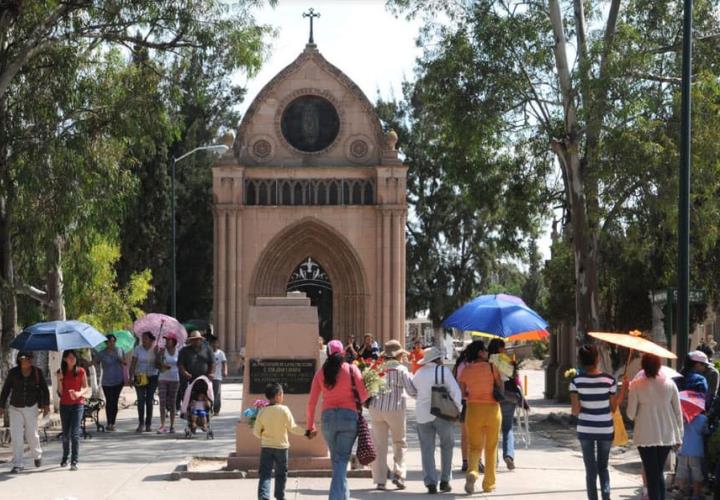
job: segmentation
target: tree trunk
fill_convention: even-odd
[[[47,276],[47,304],[48,319],[51,321],[64,321],[66,318],[64,303],[63,286],[64,286],[62,269],[62,253],[65,243],[63,237],[57,236],[48,250],[47,261],[49,266],[49,270]],[[57,372],[60,368],[61,352],[50,352],[48,358],[48,370],[51,376],[52,386],[51,395],[56,412],[59,408],[59,400],[57,397]]]

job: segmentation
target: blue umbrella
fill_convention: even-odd
[[[530,308],[520,298],[510,295],[498,294],[496,295],[483,295],[476,298],[459,308],[443,321],[442,326],[447,328],[452,327],[464,331],[476,331],[495,335],[499,337],[508,337],[512,335],[535,330],[545,329],[548,325],[546,321]]]
[[[92,348],[105,341],[105,336],[88,324],[74,320],[68,321],[55,321],[38,323],[28,327],[11,342],[10,347],[23,351],[62,351],[72,349]]]

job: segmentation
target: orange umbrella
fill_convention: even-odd
[[[544,340],[548,338],[550,334],[544,329],[539,329],[519,333],[505,337],[501,337],[490,333],[473,331],[469,332],[471,336],[481,336],[491,338],[500,338],[507,342],[522,341],[535,341]]]
[[[676,355],[670,351],[649,340],[633,334],[594,332],[589,332],[589,336],[614,344],[626,347],[630,349],[652,354],[662,358],[677,359]]]

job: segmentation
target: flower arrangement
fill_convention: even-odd
[[[242,412],[242,416],[249,418],[248,422],[251,428],[254,427],[255,422],[260,410],[261,409],[268,406],[270,404],[269,401],[262,399],[258,399],[253,402],[253,405],[247,408]]]
[[[573,368],[570,368],[564,372],[564,378],[567,379],[571,379],[577,375],[577,369]]]
[[[385,371],[383,368],[383,360],[381,359],[376,360],[359,358],[353,362],[359,368],[363,378],[363,382],[370,396],[373,397],[386,391],[386,383],[384,379]]]

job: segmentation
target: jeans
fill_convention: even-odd
[[[597,500],[597,477],[600,476],[600,481],[601,493],[603,500],[608,500],[610,497],[610,480],[608,468],[608,462],[612,441],[608,440],[580,439],[580,441],[586,472],[586,488],[588,500]]]
[[[222,380],[212,380],[213,391],[214,395],[213,408],[213,414],[219,414],[221,407],[221,390]]]
[[[281,500],[285,498],[285,488],[288,470],[288,449],[281,449],[262,447],[261,449],[259,473],[258,496],[258,500],[270,500],[270,486],[273,469],[273,465],[275,469],[275,498]]]
[[[437,485],[437,474],[435,461],[436,435],[440,438],[441,464],[441,470],[440,481],[450,481],[452,478],[452,458],[454,443],[454,424],[446,420],[437,418],[430,422],[417,424],[417,430],[420,444],[424,482],[425,486]]]
[[[42,453],[38,431],[38,404],[28,407],[17,407],[10,405],[8,408],[8,413],[10,420],[10,430],[13,453],[13,466],[23,468],[24,445],[23,436],[28,444],[32,455],[34,459],[41,459]]]
[[[108,425],[115,425],[118,411],[118,403],[121,392],[123,388],[123,383],[118,385],[108,386],[102,386],[106,401],[106,416]]]
[[[136,386],[138,421],[138,425],[148,428],[151,426],[153,411],[153,404],[154,396],[158,383],[158,375],[148,377],[148,384],[140,387]]]
[[[72,447],[72,453],[70,459],[72,463],[78,463],[79,447],[79,439],[81,423],[84,411],[84,405],[79,404],[75,405],[60,405],[60,412],[62,431],[62,446],[63,450],[62,461],[66,461],[70,452]]]
[[[509,457],[514,459],[514,444],[513,423],[516,405],[515,401],[506,399],[500,403],[501,414],[502,422],[501,426],[502,434],[502,444],[503,458]]]
[[[357,436],[357,425],[358,415],[356,411],[344,408],[334,408],[323,411],[321,418],[323,436],[329,449],[332,465],[332,477],[328,500],[346,500],[350,498],[350,494],[347,481],[347,466],[350,459],[352,449]]]
[[[665,500],[666,496],[666,490],[663,469],[671,448],[670,446],[639,446],[638,449],[645,472],[647,483],[648,495],[650,500]]]

